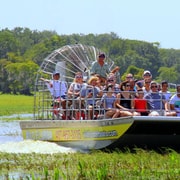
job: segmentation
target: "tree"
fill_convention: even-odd
[[[161,80],[159,81],[165,80],[171,83],[177,82],[178,78],[178,73],[175,68],[176,67],[160,67],[158,71],[159,75],[158,79]]]
[[[8,74],[9,88],[10,88],[12,93],[15,94],[19,93],[27,95],[30,95],[33,90],[34,86],[35,79],[37,70],[39,69],[39,66],[32,61],[27,61],[29,62],[17,63],[12,63],[7,65],[6,68]]]

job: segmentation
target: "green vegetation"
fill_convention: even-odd
[[[17,95],[3,94],[1,94],[0,97],[0,116],[10,115],[15,114],[29,113],[33,113],[34,96]]]
[[[96,47],[107,53],[110,58],[115,62],[115,65],[120,66],[120,71],[123,78],[128,73],[134,74],[136,79],[142,78],[142,72],[146,69],[151,71],[153,75],[153,78],[159,82],[163,80],[173,83],[179,83],[180,75],[180,50],[170,49],[160,49],[160,43],[156,42],[150,43],[142,41],[123,39],[118,37],[115,33],[95,35],[93,34],[84,35],[80,34],[64,35],[59,35],[53,31],[42,31],[42,32],[31,30],[27,28],[16,27],[13,30],[5,29],[0,30],[0,45],[1,49],[0,54],[0,92],[5,93],[21,94],[30,95],[33,91],[36,74],[44,59],[53,51],[66,45],[79,43]]]
[[[179,179],[180,169],[180,154],[174,151],[170,151],[164,154],[160,154],[154,151],[145,151],[138,148],[135,153],[115,151],[112,153],[108,153],[100,151],[94,151],[88,154],[77,153],[73,154],[50,154],[46,155],[40,154],[16,154],[0,153],[0,160],[1,158],[0,168],[1,170],[0,177],[5,177],[8,179],[11,174],[13,180],[13,172],[16,172],[16,178],[17,176],[17,171],[19,176],[17,179],[36,179],[79,179],[95,180],[94,179],[100,180],[121,179],[146,179]]]

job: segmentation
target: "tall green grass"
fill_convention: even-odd
[[[17,95],[1,94],[0,97],[0,116],[15,114],[27,113],[31,113],[33,112],[34,96]]]
[[[1,170],[0,177],[6,176],[7,178],[13,172],[19,172],[19,179],[25,179],[23,178],[28,177],[27,179],[48,179],[56,180],[63,179],[92,180],[115,180],[124,179],[128,180],[137,179],[147,180],[156,179],[168,180],[173,179],[180,179],[180,154],[174,151],[169,151],[168,153],[160,154],[154,151],[146,151],[139,149],[135,153],[115,151],[112,153],[108,153],[100,151],[95,151],[91,153],[87,154],[78,153],[72,154],[51,154],[47,155],[39,154],[21,154],[16,154],[0,153],[1,165],[0,163]]]

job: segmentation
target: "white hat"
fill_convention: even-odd
[[[152,76],[151,72],[149,70],[145,70],[143,74],[143,76],[147,74],[150,74],[148,75]]]

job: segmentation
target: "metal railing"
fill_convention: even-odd
[[[87,97],[83,98],[77,97],[79,98],[72,96],[70,97],[69,98],[67,94],[67,99],[65,99],[65,107],[64,109],[62,103],[64,103],[62,99],[54,99],[49,92],[49,91],[44,83],[40,82],[39,83],[38,90],[35,95],[34,100],[34,119],[50,120],[56,119],[63,120],[63,119],[76,120],[98,119],[110,118],[111,117],[106,117],[106,109],[101,102],[101,98],[93,98],[93,99],[96,103],[91,107],[88,105],[87,100],[89,100]],[[164,107],[161,102],[161,107],[158,109],[147,109],[148,112],[157,111],[160,115],[164,115],[164,111],[165,111]],[[128,108],[130,109],[125,108],[127,109],[119,109],[119,111],[141,112],[140,111],[142,110],[138,109],[134,109]],[[162,102],[163,100],[161,95],[160,97],[162,98],[158,99],[153,99],[150,101],[157,101]],[[123,99],[119,98],[121,99],[116,99],[122,101],[123,101]],[[133,100],[133,98],[129,99],[125,99],[128,100]],[[91,119],[90,116],[90,112],[91,114]],[[169,111],[171,111],[170,108]]]

